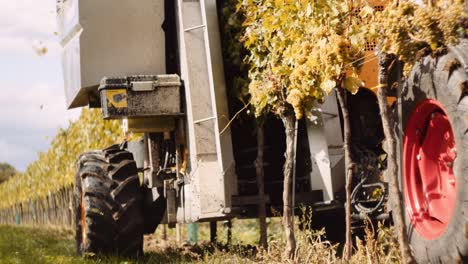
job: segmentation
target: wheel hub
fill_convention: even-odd
[[[404,189],[406,209],[412,224],[420,235],[427,239],[435,239],[442,234],[450,222],[456,204],[456,178],[452,168],[457,155],[454,134],[446,112],[438,101],[432,100],[425,100],[419,104],[409,118],[405,131],[403,155],[404,161]]]

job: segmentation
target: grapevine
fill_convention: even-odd
[[[276,113],[284,104],[292,106],[298,119],[305,115],[309,116],[315,102],[321,102],[336,87],[343,86],[355,94],[362,83],[358,78],[359,64],[355,63],[362,58],[366,41],[364,24],[369,21],[370,7],[366,6],[357,12],[353,5],[348,1],[303,1],[281,0],[251,0],[241,2],[240,7],[245,13],[246,20],[242,23],[245,27],[243,39],[244,45],[250,52],[248,60],[251,66],[249,74],[251,81],[249,88],[252,103],[255,107],[257,116],[269,111]]]
[[[67,129],[60,129],[52,141],[49,149],[43,153],[39,153],[37,160],[29,164],[25,172],[17,174],[4,183],[0,185],[0,209],[11,207],[16,204],[30,200],[41,199],[52,193],[54,193],[65,187],[71,186],[73,182],[75,170],[75,161],[80,154],[91,149],[101,149],[117,142],[122,137],[119,133],[120,125],[118,121],[103,121],[100,111],[87,109],[83,109],[79,119],[75,122],[71,122]]]
[[[371,39],[377,42],[380,52],[397,55],[399,60],[405,63],[404,73],[407,75],[415,63],[422,55],[433,54],[443,51],[447,46],[457,44],[460,38],[466,37],[468,32],[467,26],[468,16],[462,0],[441,0],[427,5],[419,5],[410,1],[393,1],[381,12],[375,13],[371,22],[366,28],[367,36]]]

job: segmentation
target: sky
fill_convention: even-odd
[[[0,158],[0,162],[6,162],[11,164],[20,171],[24,171],[28,164],[36,159],[38,152],[47,150],[51,140],[59,128],[66,128],[70,120],[76,120],[81,109],[71,110],[66,109],[62,77],[59,40],[55,33],[56,29],[55,0],[0,0]],[[47,52],[41,55],[40,49],[47,48]]]

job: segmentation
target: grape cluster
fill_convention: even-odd
[[[249,52],[248,62],[251,66],[249,73],[250,80],[249,91],[251,98],[251,103],[255,106],[257,116],[269,111],[276,113],[286,105],[293,109],[297,118],[301,118],[305,115],[309,116],[316,101],[320,102],[336,87],[343,85],[356,93],[356,81],[359,65],[354,62],[363,56],[365,46],[364,29],[363,25],[368,21],[369,13],[353,12],[354,8],[351,1],[287,1],[259,0],[257,1],[240,1],[240,8],[245,14],[243,42],[245,47]],[[351,81],[344,82],[349,77]]]
[[[449,45],[456,44],[461,37],[465,36],[467,30],[462,21],[468,19],[468,15],[464,8],[463,1],[459,0],[441,0],[429,5],[418,5],[409,1],[395,1],[385,8],[383,12],[377,14],[372,21],[368,30],[369,36],[376,41],[382,52],[397,55],[405,64],[405,73],[407,74],[418,58],[417,53],[424,49],[434,52]]]

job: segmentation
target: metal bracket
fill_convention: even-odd
[[[170,180],[165,180],[164,183],[164,195],[166,199],[167,207],[166,206],[167,220],[168,224],[173,224],[177,223],[177,193],[176,189],[173,188],[174,180],[172,179]]]
[[[201,119],[194,121],[194,124],[198,124],[204,122],[216,119],[216,117],[214,116],[212,117],[210,117]]]
[[[152,81],[145,81],[143,82],[133,82],[131,83],[131,87],[132,91],[142,92],[143,91],[153,91],[157,85],[158,84]]]
[[[202,25],[191,27],[184,30],[184,32],[188,32],[194,30],[206,27],[205,23],[204,25],[203,23]]]
[[[127,142],[127,145],[126,149],[133,154],[134,159],[139,170],[143,170],[147,167],[145,163],[148,159],[148,149],[147,149],[145,140],[143,138],[135,141],[131,141]]]

